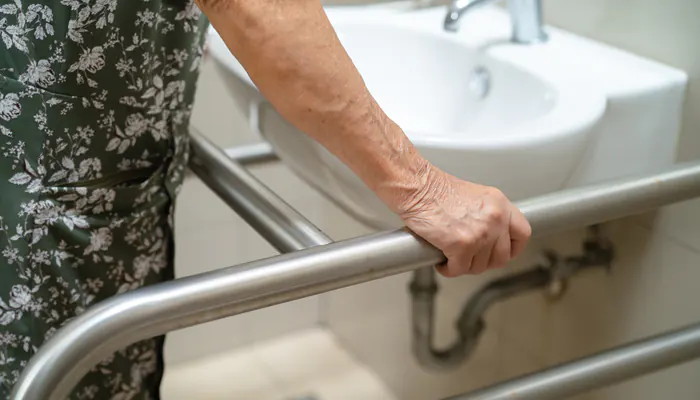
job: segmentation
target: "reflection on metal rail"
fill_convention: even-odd
[[[86,372],[103,359],[128,344],[178,329],[380,278],[443,262],[445,257],[436,249],[406,230],[395,230],[313,247],[224,269],[178,279],[125,293],[97,304],[59,330],[36,354],[25,369],[11,396],[12,400],[62,400]],[[517,204],[532,225],[534,235],[540,236],[643,212],[676,202],[700,196],[700,163],[680,165],[653,176],[629,179],[551,194]],[[294,250],[303,246],[324,243],[327,237],[248,174],[201,135],[193,133],[193,170],[262,234],[282,250]]]
[[[225,153],[231,158],[243,166],[249,166],[278,160],[277,156],[274,152],[270,144],[262,142],[254,144],[236,147],[225,149]]]

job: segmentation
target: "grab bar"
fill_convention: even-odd
[[[221,150],[213,143],[192,127],[190,131],[192,156],[189,168],[211,189],[221,198],[264,238],[281,253],[299,250],[318,245],[331,243],[333,241],[319,229],[253,176],[238,163]],[[259,150],[241,153],[245,161],[254,162],[267,155]]]
[[[445,260],[442,253],[405,229],[399,229],[315,247],[150,286],[119,295],[95,305],[60,329],[40,348],[24,370],[11,395],[12,400],[56,400],[65,398],[76,384],[94,365],[126,345],[178,329],[380,278],[440,263]],[[517,204],[531,224],[534,235],[541,236],[572,228],[590,225],[651,210],[672,203],[700,196],[700,163],[685,163],[654,175],[613,181],[608,183],[554,193]],[[297,237],[287,243],[279,242],[279,246],[295,247],[294,240],[304,240],[297,230],[298,215],[272,219],[265,213],[278,202],[265,202],[266,195],[257,191],[262,188],[244,176],[245,170],[225,160],[222,151],[198,134],[192,133],[193,168],[230,205],[244,204],[248,220],[254,223],[261,218],[256,229],[268,237]],[[235,181],[242,187],[227,187]],[[219,177],[214,181],[211,174],[214,170]]]
[[[446,400],[560,400],[598,388],[604,387],[700,357],[700,324],[694,324],[687,327],[641,340],[568,363],[469,393],[452,397]]]

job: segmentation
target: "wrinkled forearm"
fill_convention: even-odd
[[[424,190],[431,166],[418,153],[399,127],[387,117],[369,93],[360,75],[341,45],[318,0],[198,0],[198,4],[261,92],[283,117],[324,146],[350,168],[395,212],[402,213],[415,194]]]

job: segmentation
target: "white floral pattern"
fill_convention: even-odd
[[[183,177],[188,155],[187,129],[207,22],[191,0],[0,0],[0,398],[6,398],[30,358],[61,326],[92,305],[111,296],[173,277],[172,220],[174,202]],[[162,338],[154,338],[123,348],[93,369],[74,390],[71,399],[130,400],[156,398],[162,371]]]
[[[17,118],[21,113],[21,105],[19,100],[19,96],[15,93],[9,93],[4,95],[0,92],[0,119],[7,121]]]

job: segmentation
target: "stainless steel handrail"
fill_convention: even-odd
[[[281,253],[300,250],[318,245],[332,243],[331,239],[234,160],[224,152],[203,135],[193,128],[191,132],[191,147],[192,155],[190,167],[206,185],[216,193],[254,229]],[[249,148],[247,152],[239,152],[238,156],[244,156],[244,162],[257,162],[271,156],[258,148],[256,153]]]
[[[445,257],[436,249],[406,230],[395,230],[316,247],[138,289],[99,303],[67,324],[43,345],[24,370],[10,398],[14,400],[56,400],[65,398],[82,376],[101,360],[128,344],[174,330],[380,278],[443,262]],[[656,175],[621,180],[552,194],[517,204],[532,225],[534,235],[539,236],[577,227],[585,226],[654,209],[668,204],[700,196],[700,162],[676,166]],[[236,164],[223,161],[222,152],[194,133],[195,156],[192,165],[228,204],[246,204],[241,210],[250,221],[263,221],[255,228],[263,234],[282,229],[296,231],[297,225],[287,222],[296,220],[297,214],[269,218],[268,212],[275,212],[263,196],[255,195],[261,187]],[[294,247],[295,232],[282,232],[282,236],[290,236],[289,243]],[[281,215],[291,211],[283,206]],[[228,187],[234,182],[241,187]]]
[[[695,324],[690,326],[629,344],[535,373],[473,392],[453,397],[447,400],[560,400],[598,388],[604,387],[700,357],[700,324]]]

